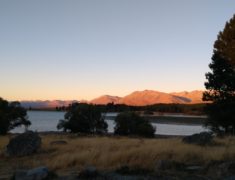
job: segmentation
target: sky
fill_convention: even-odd
[[[208,64],[210,63],[213,50],[213,45],[219,31],[223,30],[225,23],[235,14],[235,1],[207,0],[87,0],[20,0],[0,0],[0,97],[9,100],[78,100],[85,99],[89,100],[104,94],[124,96],[134,91],[148,89],[166,92],[204,90],[205,73],[209,71]]]

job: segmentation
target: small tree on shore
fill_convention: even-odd
[[[102,134],[107,132],[107,123],[105,122],[100,110],[94,105],[93,105],[75,103],[71,105],[70,105],[66,114],[65,115],[65,120],[60,120],[59,124],[57,126],[58,129],[63,129],[64,131],[68,131],[72,133],[77,133],[96,134]]]
[[[228,22],[227,22],[223,31],[219,33],[218,38],[214,44],[214,53],[212,57],[212,61],[209,65],[211,72],[208,72],[206,75],[207,82],[205,82],[205,86],[207,90],[203,95],[203,101],[210,101],[207,107],[208,119],[206,123],[206,126],[210,127],[212,131],[217,133],[234,134],[235,126],[235,14],[232,19]]]
[[[154,134],[156,130],[151,124],[149,121],[141,117],[137,114],[133,112],[124,112],[126,113],[121,113],[116,117],[115,122],[116,124],[114,133],[118,135],[129,136],[127,135],[132,135],[146,137],[154,137]]]
[[[27,110],[22,107],[21,106],[19,102],[13,102],[9,103],[9,102],[1,98],[0,99],[0,135],[4,135],[11,130],[18,126],[24,125],[26,127],[30,126],[31,124],[29,120],[27,118]]]

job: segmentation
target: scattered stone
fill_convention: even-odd
[[[155,166],[155,171],[162,170],[160,171],[164,170],[163,171],[171,168],[172,166],[172,162],[167,160],[160,160],[159,162],[158,160]]]
[[[89,178],[87,179],[92,178],[96,178],[99,174],[96,168],[96,167],[93,166],[89,166],[85,168],[84,167],[84,171],[83,169],[79,174],[79,178],[87,178],[85,179]]]
[[[233,176],[232,176],[224,178],[224,180],[235,180],[235,175]]]
[[[232,161],[228,162],[213,162],[208,165],[207,170],[207,175],[211,177],[215,178],[219,179],[217,178],[223,179],[221,178],[227,179],[224,177],[231,177],[235,176],[235,161]]]
[[[67,145],[68,143],[67,142],[62,140],[57,140],[59,141],[54,141],[50,142],[50,145]]]
[[[11,139],[9,143],[6,148],[6,154],[10,156],[25,156],[33,154],[33,153],[37,152],[41,145],[41,139],[37,132],[28,131],[28,132],[21,134]]]
[[[116,173],[121,174],[129,174],[130,170],[129,166],[122,166],[116,170]]]
[[[191,180],[212,180],[206,177],[195,175],[189,175],[187,176],[186,176],[180,179]]]
[[[235,175],[235,161],[231,161],[233,162],[225,162],[220,165],[218,169],[220,170],[220,174],[224,176],[228,176]]]
[[[12,179],[17,180],[21,180],[26,179],[27,171],[23,170],[17,170],[14,174],[14,175]]]
[[[205,169],[205,167],[201,166],[188,166],[184,169],[188,172],[193,173],[198,173]]]
[[[116,169],[115,172],[116,173],[122,175],[142,175],[151,174],[152,172],[152,170],[145,169],[136,167],[134,168],[130,168],[129,166],[125,165],[123,166],[122,166]]]
[[[213,137],[211,133],[205,132],[203,132],[199,134],[192,134],[194,135],[184,137],[182,140],[184,143],[191,144],[202,145],[200,146],[208,145],[212,144],[213,140]]]
[[[54,179],[59,180],[78,180],[78,177],[74,175],[69,175],[65,176],[60,176]],[[49,180],[49,178],[47,179]]]
[[[157,176],[153,177],[147,174],[143,175],[128,175],[120,174],[116,172],[109,172],[104,174],[102,175],[104,176],[100,176],[102,177],[95,179],[98,180],[176,180],[171,178],[165,177],[159,177]]]
[[[160,170],[160,171],[171,170],[183,170],[185,166],[183,163],[178,163],[173,161],[165,160],[161,160],[157,162],[155,166],[154,171],[157,172]]]
[[[42,180],[46,178],[47,178],[47,177],[49,173],[49,171],[47,167],[38,167],[40,168],[36,168],[28,171],[27,173],[27,177],[29,177],[35,180]]]
[[[47,178],[48,178],[49,172],[49,171],[47,167],[40,167],[26,171],[21,170],[17,171],[16,172],[14,176],[14,179],[17,180],[43,180]]]

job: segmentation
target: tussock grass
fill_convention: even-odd
[[[152,169],[158,160],[172,160],[178,162],[193,164],[197,163],[206,164],[212,161],[235,160],[235,137],[229,137],[222,139],[215,139],[216,145],[204,147],[194,145],[190,145],[182,143],[180,138],[158,139],[144,139],[120,137],[77,137],[73,135],[42,135],[43,144],[40,152],[30,157],[14,158],[4,157],[1,151],[0,157],[5,163],[5,167],[19,168],[26,167],[30,167],[30,168],[42,165],[45,165],[54,170],[61,170],[59,171],[75,169],[79,170],[86,166],[92,165],[102,170],[110,170],[118,168],[122,166],[127,166],[135,168]],[[0,137],[0,148],[2,149],[8,143],[9,137],[5,136],[6,137]],[[68,141],[68,145],[50,145],[50,141],[63,140]]]

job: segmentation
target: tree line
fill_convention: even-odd
[[[68,107],[68,111],[66,112],[64,120],[60,120],[57,126],[58,129],[61,129],[66,132],[76,133],[95,134],[106,134],[107,132],[108,125],[105,118],[102,114],[101,108],[98,106],[90,104],[84,104],[74,103]],[[115,123],[116,125],[114,129],[114,134],[117,135],[128,136],[130,135],[146,137],[154,137],[155,132],[156,130],[148,120],[140,116],[136,112],[128,112],[119,113],[115,119]]]
[[[103,112],[120,112],[137,111],[141,111],[145,113],[146,114],[152,114],[153,112],[166,113],[179,113],[186,114],[201,115],[205,114],[205,109],[206,105],[205,103],[203,104],[158,104],[143,106],[131,106],[123,104],[119,104],[109,103],[106,105],[94,105]],[[56,111],[66,111],[69,109],[69,105],[68,107],[64,106],[60,107],[56,107]]]

